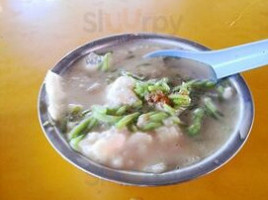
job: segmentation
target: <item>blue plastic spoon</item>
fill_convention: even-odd
[[[200,62],[206,64],[210,71],[212,71],[215,73],[211,73],[211,79],[215,80],[219,79],[238,73],[259,67],[268,64],[268,40],[264,40],[255,42],[228,48],[220,50],[210,51],[191,51],[175,49],[161,50],[156,51],[146,54],[144,58],[163,57],[168,57],[185,58]]]

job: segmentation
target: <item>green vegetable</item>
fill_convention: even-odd
[[[71,139],[69,143],[71,147],[75,150],[78,150],[78,143],[87,135],[84,134],[82,135],[81,135],[72,139]]]
[[[92,106],[92,116],[97,119],[97,120],[105,123],[114,124],[119,121],[122,117],[120,116],[111,115],[110,113],[116,113],[116,109],[113,109],[105,107],[94,105],[96,106]]]
[[[110,66],[108,65],[110,65],[110,61],[111,59],[112,53],[109,52],[107,53],[103,56],[103,60],[102,61],[98,67],[101,71],[105,72],[109,70]]]
[[[150,111],[152,112],[148,112],[143,114],[138,117],[141,118],[142,118],[148,121],[152,115],[159,113],[157,112],[159,111]]]
[[[189,90],[194,89],[210,89],[215,87],[216,86],[216,82],[215,82],[208,80],[192,80],[190,81],[184,82],[180,85],[177,86],[173,88],[173,91],[177,91],[182,90],[180,91],[185,91],[189,92]]]
[[[192,136],[196,135],[200,132],[201,128],[201,123],[193,123],[189,128],[188,126],[187,132],[188,130],[188,135]]]
[[[115,126],[120,129],[123,128],[128,125],[132,122],[137,119],[137,117],[141,114],[138,112],[136,112],[125,116],[116,123]]]
[[[165,92],[169,92],[170,90],[170,88],[168,84],[164,82],[163,84],[162,82],[162,86]]]
[[[75,127],[73,129],[69,134],[70,142],[69,142],[71,146],[74,150],[77,150],[78,146],[78,143],[86,136],[88,132],[92,130],[97,124],[98,123],[96,119],[91,116],[90,117],[85,119],[81,122]]]
[[[86,119],[79,124],[75,127],[73,129],[70,133],[69,136],[70,140],[70,144],[73,149],[77,150],[78,146],[78,144],[87,134],[87,133],[97,125],[97,120],[95,118],[91,117],[87,119]]]
[[[150,85],[152,86],[148,86],[148,90],[151,92],[159,91],[163,91],[166,92],[166,88],[164,86],[160,85]]]
[[[124,105],[120,107],[119,107],[115,113],[115,115],[120,116],[126,113],[126,112],[129,107],[130,106]]]
[[[170,90],[170,86],[169,88],[168,81],[169,81],[168,78],[164,77],[166,78],[163,78],[155,83],[155,86],[159,86],[161,89],[161,91],[168,93]]]
[[[167,104],[163,104],[163,108],[165,111],[171,115],[176,115],[176,110]]]
[[[106,109],[106,113],[103,114],[112,115],[116,115],[116,113],[119,108],[120,107],[113,107],[111,108],[107,107]]]
[[[182,84],[175,87],[174,87],[172,91],[174,92],[179,91],[180,94],[188,95],[190,92],[190,86],[193,81],[188,81],[190,82],[183,82]]]
[[[89,125],[91,120],[92,120],[92,116],[89,117],[81,121],[78,125],[73,128],[69,134],[69,138],[72,139],[78,136],[83,133],[83,131],[87,129],[88,125]]]
[[[146,94],[153,92],[160,91],[162,91],[164,93],[168,93],[170,90],[170,88],[168,84],[168,79],[167,78],[163,78],[158,81],[154,79],[151,79],[147,81],[137,81],[135,85],[134,91],[140,98],[144,98]]]
[[[176,106],[188,107],[191,103],[191,98],[187,95],[183,95],[179,93],[174,93],[170,95],[169,96],[169,97]]]
[[[122,117],[121,116],[117,116],[109,115],[99,112],[94,112],[93,114],[93,118],[94,116],[97,120],[105,123],[114,124],[119,121]]]
[[[211,98],[207,97],[206,97],[203,99],[204,103],[205,111],[206,111],[208,115],[216,119],[220,118],[221,114],[215,104],[213,103]]]
[[[134,92],[141,98],[144,98],[145,95],[149,93],[148,86],[149,86],[148,83],[139,81],[137,81],[134,88]]]
[[[134,108],[138,109],[142,107],[143,103],[141,100],[137,100],[134,104],[131,105],[132,108]]]
[[[202,108],[198,108],[194,110],[193,115],[193,121],[192,125],[189,126],[187,130],[189,135],[192,136],[196,135],[200,132],[201,128],[202,121],[205,114],[204,110]]]
[[[169,116],[168,113],[163,112],[159,111],[153,111],[140,115],[139,118],[141,118],[144,122],[146,124],[138,127],[143,131],[150,130],[152,130],[159,127],[163,125],[163,120],[167,118]]]
[[[167,113],[163,112],[157,112],[159,113],[152,114],[149,118],[149,120],[156,122],[157,121],[162,121],[168,117],[169,115]]]
[[[219,100],[223,100],[223,96],[224,90],[225,90],[223,86],[219,85],[216,89],[219,99]]]
[[[89,123],[86,129],[86,132],[88,132],[94,128],[98,123],[97,119],[92,117],[92,118]]]
[[[179,98],[175,99],[173,99],[173,103],[177,106],[187,107],[190,106],[191,102],[191,98],[189,96],[183,95]]]
[[[148,131],[153,130],[162,126],[163,126],[163,124],[159,122],[150,122],[146,124],[142,127],[141,128],[142,131]]]
[[[200,89],[210,89],[215,87],[216,86],[216,82],[215,82],[208,80],[194,80],[190,83],[190,87]]]
[[[132,123],[129,127],[129,130],[132,132],[137,132],[139,130],[137,126],[133,124]]]

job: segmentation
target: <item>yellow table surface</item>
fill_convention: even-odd
[[[6,200],[13,199],[58,199],[129,199],[133,200],[162,199],[194,199],[198,200],[221,199],[259,199],[268,199],[268,144],[268,134],[266,130],[268,119],[268,67],[253,70],[242,74],[251,89],[255,103],[255,122],[248,141],[239,154],[223,167],[211,174],[186,183],[176,185],[160,187],[142,187],[124,186],[98,179],[86,174],[65,161],[50,145],[42,133],[37,116],[37,99],[40,86],[47,71],[65,54],[75,48],[93,39],[111,34],[130,32],[155,32],[172,34],[193,40],[212,48],[216,49],[268,38],[268,0],[243,0],[239,1],[229,0],[137,0],[114,1],[78,0],[0,0],[0,199]]]

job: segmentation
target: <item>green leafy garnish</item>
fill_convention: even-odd
[[[78,150],[78,145],[81,140],[86,136],[84,133],[83,135],[79,135],[79,136],[72,139],[71,139],[69,143],[71,147],[75,150]]]
[[[203,118],[205,114],[204,109],[200,108],[198,108],[194,110],[193,113],[192,119],[193,121],[192,125],[190,125],[187,129],[189,135],[192,136],[196,135],[200,132],[203,119]]]
[[[112,53],[109,52],[105,54],[102,59],[102,62],[99,64],[98,69],[104,72],[107,72],[109,70],[110,66],[110,64]]]
[[[141,130],[144,131],[150,131],[160,127],[164,125],[163,124],[159,122],[150,122],[141,127]]]
[[[120,129],[127,126],[128,125],[136,119],[137,119],[140,114],[139,112],[135,112],[135,113],[130,114],[123,117],[115,124],[116,127]]]
[[[89,117],[88,117],[81,121],[78,125],[73,128],[69,134],[69,139],[72,139],[80,135],[86,130],[88,131],[91,130],[94,126],[96,122],[96,120],[91,116]]]
[[[220,118],[222,114],[219,111],[215,104],[213,103],[211,98],[207,97],[206,97],[203,99],[204,103],[205,110],[208,114],[208,115],[216,119]]]
[[[167,104],[163,104],[163,108],[165,111],[171,115],[175,115],[176,113],[176,109],[173,108]]]

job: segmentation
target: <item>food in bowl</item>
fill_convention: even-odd
[[[100,164],[116,169],[153,173],[159,173],[185,167],[198,162],[215,152],[224,144],[232,133],[238,119],[239,109],[239,99],[233,86],[227,79],[216,83],[202,78],[202,71],[187,71],[188,62],[182,59],[158,58],[144,60],[143,55],[151,51],[169,47],[162,44],[145,44],[135,42],[110,49],[106,52],[91,52],[74,63],[63,72],[59,74],[49,71],[45,81],[48,103],[48,111],[51,117],[51,123],[58,127],[72,148],[92,160]]]

